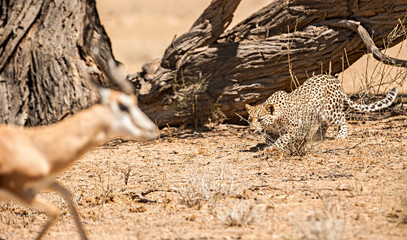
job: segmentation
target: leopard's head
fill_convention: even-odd
[[[260,105],[254,106],[252,106],[248,104],[246,104],[245,107],[249,115],[248,120],[249,124],[249,128],[256,133],[259,133],[263,130],[259,121],[259,117],[262,111],[262,110],[260,107]]]
[[[272,105],[264,104],[253,106],[247,104],[245,105],[247,112],[248,110],[249,117],[248,117],[250,129],[254,131],[254,133],[262,133],[263,131],[272,130],[274,125],[274,121],[275,119],[273,115],[274,109]]]
[[[276,135],[280,134],[282,130],[281,126],[281,122],[284,116],[282,114],[282,110],[287,103],[288,95],[285,91],[278,91],[273,94],[263,103],[255,106],[251,106],[248,104],[245,105],[247,112],[248,110],[249,118],[248,118],[250,129],[257,133],[264,133]]]

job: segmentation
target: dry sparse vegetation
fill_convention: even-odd
[[[328,132],[328,140],[320,142],[303,156],[279,156],[249,150],[260,141],[245,126],[227,125],[214,126],[211,131],[194,131],[171,128],[171,137],[167,128],[161,131],[161,139],[151,143],[139,143],[131,141],[116,141],[112,144],[96,148],[58,178],[75,193],[74,198],[91,239],[222,239],[225,235],[231,239],[392,239],[401,239],[407,234],[406,213],[406,176],[407,116],[398,116],[379,121],[349,122],[349,139],[336,141],[333,129]],[[7,239],[29,238],[34,236],[45,220],[45,215],[11,202],[0,203],[0,238]],[[69,239],[75,236],[75,227],[68,211],[51,229],[47,236],[51,238]],[[58,205],[63,204],[62,198],[45,192],[42,197]],[[123,180],[123,170],[132,169],[126,184]]]
[[[142,143],[130,140],[117,139],[90,152],[57,178],[72,191],[84,225],[91,239],[297,239],[404,239],[407,233],[407,115],[403,114],[376,121],[358,121],[353,118],[348,121],[348,139],[337,141],[335,129],[329,128],[327,140],[292,147],[294,154],[270,154],[253,147],[264,141],[262,137],[254,136],[246,126],[213,123],[208,127],[192,130],[170,127],[161,129],[159,141]],[[27,208],[13,201],[0,202],[0,239],[32,239],[46,222],[46,215]],[[361,84],[354,87],[363,96],[385,89],[384,82],[405,86],[406,71],[402,69],[395,75],[388,74],[389,69],[378,65],[373,67],[369,58],[369,68],[375,68],[375,76],[365,73]],[[61,198],[55,194],[45,192],[40,195],[62,209],[64,213],[47,234],[46,239],[72,239],[76,237],[75,225]],[[180,98],[180,107],[185,107],[185,113],[193,120],[195,94],[200,88],[199,82],[193,83],[190,88],[180,81],[176,87],[188,89]],[[211,111],[222,117],[215,105]],[[303,141],[308,143],[309,134],[305,134]],[[303,127],[310,130],[317,126],[312,125]]]

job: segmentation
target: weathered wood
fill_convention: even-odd
[[[341,20],[339,21],[326,21],[327,24],[333,26],[338,27],[342,27],[347,28],[359,34],[359,35],[366,46],[368,50],[368,52],[372,53],[373,57],[377,60],[382,62],[388,65],[391,65],[401,67],[407,67],[407,62],[406,60],[402,60],[390,57],[381,52],[380,52],[379,48],[375,45],[367,30],[358,22],[351,20]]]
[[[94,0],[83,1],[75,0],[61,0],[57,1],[43,0],[30,1],[24,0],[2,1],[0,9],[0,123],[7,123],[23,125],[35,125],[48,124],[56,121],[67,113],[73,113],[88,106],[97,99],[88,79],[88,74],[93,72],[99,77],[100,73],[94,66],[91,60],[91,47],[96,46],[106,50],[104,59],[112,58],[110,41],[99,21]],[[101,83],[105,85],[110,85],[106,82]]]
[[[188,32],[175,39],[166,50],[162,60],[162,66],[166,68],[179,68],[188,61],[188,55],[190,55],[192,50],[192,54],[197,52],[193,50],[210,45],[216,41],[220,35],[224,32],[231,22],[235,11],[240,2],[235,0],[214,0],[210,5],[194,23]]]
[[[160,125],[205,121],[214,112],[222,112],[231,121],[240,121],[236,113],[245,116],[244,104],[259,103],[276,91],[283,89],[289,91],[294,87],[291,78],[295,77],[301,83],[313,74],[326,73],[336,74],[348,67],[347,61],[351,64],[361,57],[366,51],[366,47],[358,33],[342,26],[333,26],[332,23],[352,19],[368,30],[378,48],[383,49],[387,43],[391,47],[404,39],[398,34],[391,43],[385,42],[387,37],[404,18],[407,10],[407,0],[391,1],[372,0],[374,1],[333,0],[328,1],[295,0],[274,1],[228,31],[221,34],[216,40],[198,42],[194,48],[190,35],[208,36],[212,29],[216,29],[229,22],[230,11],[219,12],[225,16],[202,14],[207,18],[204,22],[201,17],[200,22],[217,24],[199,28],[200,33],[192,30],[173,41],[163,58],[160,65],[154,62],[143,67],[147,71],[127,76],[140,88],[140,105],[151,118],[157,119]],[[232,1],[212,1],[208,9],[218,8],[233,9],[230,5]],[[345,49],[347,54],[345,61]]]
[[[239,121],[237,114],[245,115],[244,105],[260,102],[276,91],[283,89],[288,91],[293,88],[292,78],[296,78],[301,83],[314,73],[326,72],[336,74],[348,66],[344,62],[353,63],[366,52],[365,42],[370,40],[360,37],[371,35],[373,43],[370,48],[375,56],[389,63],[395,60],[382,55],[379,50],[386,45],[393,46],[404,38],[396,33],[390,43],[385,43],[387,37],[404,18],[407,10],[407,0],[384,1],[380,0],[326,0],[322,1],[302,0],[275,0],[231,29],[226,31],[240,0],[214,0],[187,32],[172,41],[161,60],[148,62],[143,67],[143,72],[129,75],[139,95],[141,108],[153,119],[157,119],[158,125],[191,123],[200,124],[208,120],[225,117],[230,121]],[[73,113],[90,105],[96,98],[92,87],[89,83],[89,74],[108,87],[114,83],[104,81],[94,63],[92,50],[95,45],[102,50],[100,58],[107,62],[113,57],[108,36],[100,23],[94,0],[81,1],[77,0],[37,0],[18,0],[10,1],[0,0],[0,122],[28,125],[50,124],[69,113]],[[333,24],[351,20],[359,23],[356,29]],[[360,33],[366,28],[369,32]],[[346,60],[344,54],[346,48]]]

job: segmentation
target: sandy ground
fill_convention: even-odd
[[[85,227],[91,239],[308,239],[407,239],[407,116],[396,116],[382,121],[348,121],[349,135],[348,140],[335,140],[333,128],[328,133],[328,140],[314,144],[304,157],[286,156],[276,153],[268,154],[253,148],[264,139],[253,135],[245,125],[221,125],[196,131],[171,128],[161,130],[160,140],[142,143],[119,139],[94,149],[57,178],[72,191]],[[145,60],[160,57],[175,35],[185,32],[210,0],[153,0],[149,1],[133,0],[112,1],[100,0],[98,6],[103,23],[112,39],[115,56],[128,66],[127,73],[138,71]],[[33,239],[46,221],[46,215],[12,202],[0,203],[0,239]],[[73,220],[62,198],[54,193],[46,192],[40,195],[62,209],[65,213],[51,228],[46,239],[78,239]],[[236,17],[238,21],[269,1],[243,0]],[[361,62],[350,74],[364,75],[366,63]],[[356,87],[353,82],[348,91]]]
[[[245,126],[231,125],[222,125],[198,131],[175,129],[162,129],[159,141],[141,143],[117,140],[95,149],[84,156],[66,172],[60,175],[59,180],[72,190],[86,229],[91,239],[405,239],[407,231],[407,116],[399,116],[379,121],[349,122],[349,140],[335,140],[333,130],[328,132],[328,140],[314,144],[304,157],[289,157],[252,150],[263,139],[253,136]],[[0,203],[0,239],[33,239],[45,222],[46,216],[12,202]],[[60,196],[50,193],[42,193],[43,197],[63,209],[64,214],[48,232],[47,239],[78,239],[73,220]]]

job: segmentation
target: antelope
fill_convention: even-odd
[[[95,61],[105,75],[119,87],[120,91],[103,88],[99,88],[100,103],[95,105],[53,125],[28,128],[6,125],[0,126],[0,200],[14,199],[19,201],[31,208],[44,212],[48,215],[48,220],[36,238],[40,240],[62,212],[56,207],[36,195],[42,190],[49,189],[57,192],[63,196],[72,214],[81,239],[88,239],[80,221],[79,215],[74,205],[70,191],[55,180],[55,175],[66,169],[76,160],[93,146],[104,142],[114,137],[127,135],[139,140],[151,140],[157,138],[158,134],[157,127],[138,107],[136,97],[133,93],[133,87],[130,82],[126,81],[118,71],[115,61],[110,56],[108,61],[103,61],[99,49],[94,48],[93,53]]]

